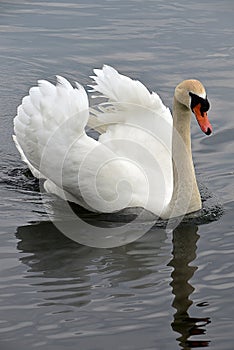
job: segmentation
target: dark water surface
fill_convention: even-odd
[[[0,225],[0,349],[42,349],[46,350],[75,349],[97,350],[106,349],[136,350],[187,349],[207,347],[219,350],[233,350],[234,226],[234,170],[233,166],[234,134],[233,109],[234,85],[234,1],[194,1],[132,0],[4,1],[0,3],[0,86],[1,119],[0,180],[1,202]],[[194,121],[192,125],[194,160],[198,177],[222,204],[224,213],[219,220],[200,225],[192,224],[179,226],[174,232],[167,232],[162,228],[155,228],[135,242],[118,248],[100,249],[83,246],[68,239],[50,223],[35,182],[26,172],[12,141],[12,122],[17,106],[30,87],[39,79],[54,79],[54,74],[60,74],[84,84],[90,83],[88,76],[92,74],[92,68],[101,67],[103,63],[112,65],[125,74],[143,81],[149,88],[157,91],[167,105],[171,106],[174,86],[181,80],[194,77],[204,81],[212,107],[209,116],[215,132],[211,137],[203,136]]]

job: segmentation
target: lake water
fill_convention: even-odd
[[[208,347],[213,350],[233,350],[234,226],[234,170],[233,166],[234,134],[233,111],[234,83],[233,77],[234,57],[234,2],[213,0],[198,1],[128,0],[56,0],[44,1],[3,0],[0,4],[0,89],[1,119],[0,180],[1,202],[0,225],[0,349],[41,349],[46,350],[75,349],[96,350],[107,349],[136,350],[187,349]],[[57,230],[50,222],[34,179],[28,177],[12,140],[12,122],[17,106],[30,87],[39,79],[53,80],[56,74],[64,75],[72,81],[77,80],[84,85],[89,83],[93,68],[99,68],[104,63],[112,65],[120,71],[145,83],[149,88],[158,92],[170,108],[175,85],[183,79],[196,77],[204,82],[212,106],[209,115],[215,133],[210,137],[202,135],[194,120],[192,126],[194,160],[198,177],[222,206],[224,214],[217,220],[209,220],[204,224],[192,223],[180,226],[172,232],[156,227],[134,242],[117,248],[93,248],[73,242]]]

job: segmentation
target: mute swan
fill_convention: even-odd
[[[94,70],[95,76],[91,77],[94,81],[91,92],[97,92],[107,99],[107,103],[101,103],[96,108],[90,109],[87,95],[83,87],[77,83],[74,89],[64,77],[57,76],[57,86],[45,80],[38,81],[38,86],[30,88],[28,96],[24,97],[14,120],[14,140],[23,160],[35,176],[45,179],[44,186],[45,190],[62,198],[78,204],[94,212],[114,212],[127,207],[142,207],[164,219],[178,216],[201,210],[201,199],[196,180],[191,150],[190,125],[192,111],[194,113],[202,131],[209,136],[213,130],[207,116],[209,105],[204,87],[198,80],[185,80],[178,85],[175,90],[173,106],[173,118],[168,108],[164,106],[159,96],[155,93],[150,93],[142,83],[120,74],[111,66],[103,66],[103,68]],[[85,128],[90,127],[99,131],[99,137],[96,141],[86,133]]]

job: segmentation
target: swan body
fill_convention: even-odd
[[[109,65],[102,68],[94,70],[92,93],[97,93],[106,98],[106,102],[100,103],[94,108],[90,108],[87,93],[81,85],[76,82],[74,88],[65,78],[58,76],[56,86],[45,80],[38,81],[38,86],[30,89],[28,96],[24,97],[14,120],[14,141],[23,161],[27,164],[34,176],[45,179],[44,186],[46,191],[96,212],[114,212],[129,207],[143,207],[163,219],[186,214],[201,209],[201,200],[197,185],[192,158],[190,132],[191,111],[194,113],[203,132],[210,134],[212,129],[207,116],[209,105],[203,85],[198,80],[185,80],[176,87],[173,106],[173,119],[169,109],[165,107],[157,93],[150,93],[142,83],[120,74]],[[89,136],[88,128],[96,129],[100,134],[97,140]]]

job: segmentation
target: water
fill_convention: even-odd
[[[0,339],[1,349],[85,349],[89,350],[108,349],[187,349],[207,347],[211,349],[233,349],[233,290],[234,284],[233,251],[234,170],[233,165],[234,133],[232,112],[234,88],[233,79],[234,49],[234,1],[166,1],[110,0],[28,1],[1,1],[0,8],[1,53],[0,58],[1,147],[0,151],[1,172],[0,189],[1,193],[0,236]],[[183,79],[195,77],[203,81],[207,89],[212,108],[209,114],[214,130],[213,137],[202,136],[194,120],[192,126],[194,161],[199,179],[222,204],[224,212],[219,220],[201,224],[192,223],[178,227],[173,233],[168,233],[162,228],[155,228],[133,243],[116,248],[100,249],[83,246],[68,239],[50,223],[35,182],[27,173],[12,142],[12,120],[21,99],[38,79],[44,78],[53,80],[55,74],[61,74],[72,80],[78,80],[83,84],[88,84],[92,68],[101,67],[103,63],[108,63],[129,76],[142,80],[149,88],[157,91],[167,105],[171,106],[174,86]]]

